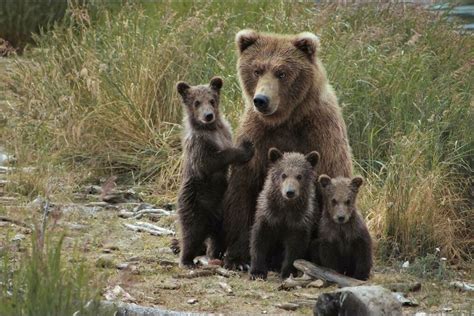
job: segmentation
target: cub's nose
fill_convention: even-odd
[[[211,122],[214,118],[214,114],[213,113],[209,113],[205,115],[205,119],[207,122]]]
[[[339,222],[339,223],[343,223],[345,220],[345,216],[338,216],[337,218]]]
[[[291,198],[295,197],[295,191],[293,190],[290,190],[286,191],[286,194],[287,198]]]
[[[269,104],[269,99],[268,97],[264,95],[259,94],[255,96],[253,100],[255,106],[259,111],[263,111],[266,110]]]

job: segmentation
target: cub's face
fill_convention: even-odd
[[[210,85],[205,85],[191,86],[184,82],[179,82],[177,85],[177,92],[181,95],[183,104],[184,105],[189,117],[198,124],[203,125],[209,125],[214,123],[218,115],[219,101],[220,91],[223,84],[222,78],[218,77],[211,78]]]
[[[236,36],[237,49],[239,54],[238,69],[241,82],[246,97],[256,113],[268,120],[283,120],[291,114],[295,105],[299,103],[306,94],[313,80],[313,75],[316,65],[316,54],[319,44],[319,38],[311,33],[303,33],[292,36],[281,36],[258,33],[252,30],[242,30]]]
[[[282,197],[286,200],[291,200],[296,199],[302,195],[305,190],[307,191],[311,183],[314,182],[315,176],[314,170],[319,160],[319,154],[315,151],[310,153],[305,156],[299,153],[281,153],[277,148],[271,148],[268,153],[268,157],[271,164],[271,170],[272,184],[279,189]]]
[[[336,224],[344,224],[348,222],[355,210],[357,194],[359,189],[363,182],[362,178],[358,176],[351,179],[340,177],[332,179],[326,175],[321,175],[318,181],[321,187],[324,198],[325,196],[324,202],[326,205],[327,214]]]

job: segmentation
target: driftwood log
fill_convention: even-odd
[[[294,261],[295,268],[313,278],[318,279],[337,284],[340,287],[357,286],[365,284],[365,282],[349,277],[343,275],[331,269],[319,266],[305,260],[299,259]]]

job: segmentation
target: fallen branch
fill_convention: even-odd
[[[153,209],[145,209],[137,212],[132,218],[135,219],[139,219],[145,215],[154,214],[154,215],[169,216],[171,215],[171,212],[163,209],[157,209],[151,208]]]
[[[463,291],[473,292],[474,290],[474,284],[468,283],[466,282],[456,281],[450,283],[451,286],[459,289]]]
[[[313,281],[312,277],[306,274],[302,274],[304,275],[301,277],[296,278],[291,275],[287,279],[283,280],[283,281],[278,288],[278,290],[287,290],[292,289],[298,287],[304,287],[306,286]]]
[[[30,230],[33,230],[33,226],[23,222],[19,220],[17,220],[4,216],[0,216],[0,221],[3,222],[8,222],[16,225],[19,226],[26,228]]]
[[[299,270],[313,278],[319,279],[330,282],[335,283],[340,287],[357,286],[365,284],[365,282],[349,277],[343,275],[331,269],[326,268],[315,265],[312,263],[301,259],[297,259],[299,260],[295,260],[293,264],[295,268]]]
[[[141,232],[147,232],[153,235],[158,236],[175,235],[175,232],[171,230],[156,226],[156,225],[151,224],[143,222],[137,222],[135,225],[126,223],[124,223],[124,226],[134,231]]]
[[[201,277],[206,277],[214,275],[216,273],[212,270],[193,270],[189,272],[182,274],[178,274],[172,277],[182,279],[191,279]]]

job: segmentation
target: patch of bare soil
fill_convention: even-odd
[[[147,306],[159,307],[167,310],[235,314],[310,314],[319,294],[334,290],[336,286],[304,288],[300,287],[289,290],[280,290],[281,281],[277,274],[271,272],[267,281],[250,281],[245,272],[231,273],[220,268],[204,266],[193,271],[180,269],[178,265],[178,255],[174,254],[170,248],[172,238],[176,238],[176,213],[170,208],[161,208],[132,199],[134,192],[129,190],[116,190],[117,194],[127,194],[133,202],[111,204],[100,201],[101,189],[92,187],[74,195],[82,201],[75,203],[65,203],[53,202],[51,207],[55,210],[49,224],[49,229],[58,233],[66,233],[64,252],[68,257],[79,252],[88,261],[99,277],[105,279],[104,299],[122,301]],[[421,289],[413,292],[407,291],[405,297],[419,306],[404,307],[405,314],[412,314],[418,311],[437,313],[441,312],[472,311],[474,299],[472,292],[464,292],[451,287],[448,281],[444,282],[422,280],[398,270],[378,264],[370,280],[371,284],[389,285],[395,283],[421,283]],[[39,200],[34,203],[10,203],[0,208],[0,215],[26,223],[32,223],[41,215],[38,206]],[[29,239],[20,237],[29,233],[28,229],[16,223],[0,220],[0,235],[11,236],[10,240],[4,239],[0,243],[17,243],[19,252],[25,248]],[[460,276],[465,278],[470,275],[465,271]],[[149,229],[134,229],[130,226],[144,227]]]

